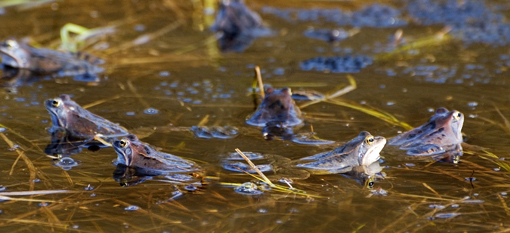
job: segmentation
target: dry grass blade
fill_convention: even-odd
[[[423,185],[424,186],[431,191],[437,196],[440,198],[441,198],[441,195],[438,194],[440,193],[438,193],[431,187],[427,184],[426,183],[422,183]]]
[[[342,106],[357,110],[367,114],[371,115],[389,123],[403,128],[406,130],[410,130],[414,128],[408,124],[397,119],[392,115],[381,110],[373,108],[370,108],[366,106],[362,106],[354,103],[347,103],[346,101],[332,100],[328,100],[324,102],[326,102],[341,106]]]
[[[142,97],[137,91],[136,88],[135,88],[130,80],[129,81],[128,79],[127,84],[130,90],[137,98],[142,105],[146,108],[150,108],[150,106]]]
[[[503,119],[504,125],[499,124],[501,125],[500,126],[509,136],[510,134],[510,122],[508,120],[495,105],[494,107],[496,111],[501,117]]]
[[[347,75],[347,78],[349,82],[349,85],[346,87],[331,94],[327,94],[326,98],[331,99],[331,98],[335,98],[350,92],[356,89],[357,87],[357,85],[355,80],[351,75]]]
[[[19,137],[25,141],[29,143],[35,148],[37,148],[38,151],[43,152],[43,150],[39,147],[40,146],[34,143],[33,142],[22,135],[18,133],[17,133],[10,128],[2,124],[0,124],[0,127],[9,130],[9,133],[13,134]]]
[[[510,210],[507,205],[504,198],[502,197],[500,193],[498,193],[498,197],[501,202],[502,205],[504,209],[507,216],[510,216]]]
[[[201,126],[202,126],[206,125],[209,119],[209,114],[208,114],[196,125],[200,127]]]
[[[53,224],[61,224],[61,223],[57,216],[46,206],[42,206],[41,208],[42,210],[48,217],[49,222],[51,222]]]
[[[259,65],[254,68],[255,74],[255,76],[259,87],[260,95],[263,97],[261,98],[265,98],[265,92],[263,83],[261,73]]]
[[[109,98],[99,100],[86,105],[83,105],[82,108],[87,109],[91,107],[96,106],[109,101],[117,99],[121,97],[120,95],[117,95],[113,96]]]
[[[2,192],[1,194],[5,196],[19,196],[38,195],[47,195],[51,194],[68,193],[77,193],[76,191],[64,190],[38,190],[34,191],[28,191],[10,192]]]
[[[17,146],[16,148],[14,144],[4,133],[0,133],[0,137],[8,144],[10,148],[14,149],[18,155],[18,156],[22,158],[26,164],[29,170],[29,178],[30,186],[29,184],[29,189],[31,192],[34,188],[35,183],[31,181],[35,180],[36,176],[36,170],[37,170],[31,160],[27,157],[23,151],[21,151]],[[12,169],[9,175],[12,175],[13,171]]]
[[[108,142],[101,138],[102,135],[99,134],[94,136],[94,140],[98,141],[107,146],[111,147],[112,145],[112,144]]]
[[[208,37],[201,42],[197,44],[194,44],[186,46],[180,49],[173,52],[172,54],[177,55],[181,55],[185,53],[190,52],[199,48],[202,46],[205,46],[209,44],[212,44],[217,41],[218,36],[217,35],[213,35]]]
[[[443,43],[450,40],[451,36],[446,34],[450,31],[451,31],[451,27],[446,26],[448,27],[445,27],[439,31],[434,35],[419,39],[415,41],[408,44],[402,46],[390,52],[381,54],[375,57],[375,60],[383,60],[391,58],[393,55],[408,51],[412,49],[416,49],[428,46],[434,45],[439,43]]]
[[[145,34],[140,36],[133,40],[120,45],[120,46],[112,48],[111,48],[105,52],[108,54],[110,54],[118,52],[124,50],[126,50],[133,47],[147,43],[168,33],[176,29],[183,24],[183,21],[179,20],[176,21],[154,32]]]
[[[15,198],[7,196],[1,195],[0,196],[0,200],[3,201],[19,201],[36,202],[57,202],[53,200],[51,200],[36,199],[28,198]]]
[[[272,187],[274,187],[275,186],[256,166],[244,153],[237,148],[236,147],[235,151],[242,156],[253,169],[263,178],[264,182],[265,182]]]
[[[482,155],[477,153],[475,153],[479,155],[479,157],[490,161],[496,164],[504,169],[508,172],[510,172],[510,165],[506,163],[502,162],[498,156],[492,153],[485,150],[481,150],[486,154]]]

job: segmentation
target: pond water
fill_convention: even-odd
[[[114,27],[102,35],[91,38],[83,50],[106,60],[98,80],[82,80],[72,77],[44,78],[8,84],[4,78],[0,106],[0,121],[4,129],[0,143],[0,230],[12,232],[56,232],[68,231],[91,232],[314,232],[338,231],[342,232],[505,231],[510,230],[510,177],[508,172],[510,156],[510,103],[508,69],[510,65],[510,40],[509,3],[505,1],[382,1],[378,2],[332,1],[250,1],[247,5],[260,14],[266,27],[272,30],[272,35],[258,38],[242,52],[223,53],[218,48],[215,34],[208,29],[214,21],[215,2],[195,0],[187,1],[142,1],[132,0],[112,1],[71,0],[67,1],[41,1],[41,5],[21,4],[0,8],[0,37],[28,38],[42,47],[55,48],[60,40],[60,29],[68,22],[88,28]],[[251,89],[255,66],[260,66],[264,83],[277,88],[290,87],[294,90],[312,90],[322,93],[329,93],[349,83],[348,74],[354,78],[358,88],[336,99],[341,102],[379,109],[414,127],[426,122],[438,107],[458,110],[465,115],[464,131],[467,143],[477,148],[466,147],[459,164],[436,162],[426,158],[404,156],[405,152],[388,145],[381,153],[384,179],[377,179],[371,189],[344,175],[311,175],[308,179],[294,180],[293,187],[306,191],[306,195],[273,190],[257,195],[244,195],[234,192],[235,185],[253,181],[252,176],[223,170],[219,161],[236,150],[273,154],[295,160],[332,149],[354,138],[362,131],[390,138],[406,130],[361,111],[332,103],[320,102],[300,109],[305,113],[305,126],[294,129],[295,133],[315,132],[320,138],[337,142],[332,145],[303,145],[283,140],[265,141],[257,127],[243,123],[255,108]],[[85,149],[71,157],[64,169],[43,152],[51,140],[48,130],[52,123],[43,101],[65,94],[90,111],[137,133],[142,140],[162,150],[197,162],[204,170],[205,182],[196,192],[189,192],[160,176],[150,178],[124,188],[113,178],[115,153],[114,148],[102,148],[98,152]],[[239,136],[232,139],[198,139],[187,129],[202,123],[207,126],[231,126],[239,128]],[[331,43],[304,35],[313,29],[342,29],[349,34],[345,39]],[[443,39],[430,39],[446,27],[449,31]],[[339,62],[334,70],[323,61],[328,59]],[[404,34],[400,42],[396,42],[394,35],[400,28]],[[341,68],[354,59],[364,61],[348,68]],[[483,147],[495,157],[478,148]],[[53,190],[61,193],[40,192]]]

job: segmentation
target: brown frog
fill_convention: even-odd
[[[421,126],[401,134],[395,137],[389,141],[389,145],[395,145],[400,146],[400,149],[406,150],[408,155],[419,155],[424,156],[441,154],[446,152],[457,151],[461,152],[463,148],[459,145],[463,140],[461,131],[463,126],[464,119],[464,115],[456,110],[449,111],[445,108],[441,107],[435,111],[435,115],[430,118],[428,122]]]
[[[347,143],[346,144],[331,151],[321,153],[298,160],[299,164],[295,165],[298,167],[304,168],[308,170],[313,174],[328,174],[343,173],[351,171],[353,167],[362,166],[368,166],[378,161],[380,157],[380,152],[386,143],[386,138],[379,136],[373,136],[368,132],[362,131],[358,136]],[[308,160],[314,160],[311,162],[302,163]]]
[[[93,137],[97,135],[109,138],[121,137],[129,134],[126,129],[86,110],[81,107],[75,102],[71,100],[70,96],[65,94],[53,99],[49,99],[45,101],[45,107],[50,113],[53,126],[52,131],[56,128],[64,128],[73,136],[89,138]]]
[[[195,163],[170,154],[157,151],[150,146],[138,140],[138,138],[134,135],[129,135],[122,140],[118,140],[113,143],[113,147],[117,153],[118,156],[117,161],[118,164],[122,164],[130,167],[134,167],[138,168],[140,173],[151,174],[158,171],[173,172],[190,172],[199,171],[200,167]]]
[[[84,53],[73,53],[61,52],[53,50],[40,48],[35,48],[20,42],[12,38],[10,38],[0,43],[0,55],[2,59],[2,64],[9,67],[29,70],[37,74],[51,74],[56,73],[60,76],[76,76],[80,75],[93,76],[98,73],[103,71],[103,69],[97,66],[95,66],[104,62],[100,59]]]
[[[247,118],[246,123],[250,125],[256,126],[263,127],[269,122],[281,122],[287,126],[295,126],[300,124],[303,122],[303,118],[302,114],[300,110],[296,105],[292,97],[292,93],[290,88],[285,87],[280,90],[275,90],[272,88],[268,88],[266,91],[266,95],[264,99],[255,112]]]

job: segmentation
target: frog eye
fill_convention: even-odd
[[[119,141],[120,148],[121,147],[123,148],[126,147],[128,144],[127,140],[123,139]]]
[[[51,103],[52,106],[56,108],[60,106],[62,103],[62,101],[58,99],[53,99]]]
[[[17,42],[15,40],[10,39],[6,40],[3,44],[2,42],[2,46],[9,47],[9,48],[13,48],[17,46]]]
[[[458,120],[462,117],[462,113],[461,113],[457,111],[456,110],[453,114],[453,118],[456,120]]]
[[[369,136],[365,138],[367,139],[365,140],[367,144],[371,145],[374,141],[374,137],[373,136]]]

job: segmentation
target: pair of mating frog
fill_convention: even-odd
[[[187,173],[199,171],[200,167],[194,162],[169,154],[158,151],[149,145],[140,141],[136,136],[131,134],[124,128],[90,112],[82,108],[67,95],[63,95],[57,98],[47,100],[44,104],[50,113],[53,125],[52,132],[58,132],[62,129],[69,135],[79,138],[83,138],[87,142],[92,141],[94,137],[103,137],[107,139],[124,138],[120,140],[115,140],[112,145],[116,152],[118,164],[138,169],[139,172],[147,174],[160,174],[157,172],[180,173]],[[397,136],[388,142],[392,145],[398,145],[410,155],[429,155],[434,156],[455,151],[461,151],[462,136],[461,131],[464,119],[463,114],[455,110],[449,111],[444,108],[439,108],[426,124]],[[296,168],[302,168],[316,174],[328,174],[348,172],[355,167],[371,165],[378,162],[380,153],[386,143],[386,139],[381,136],[374,136],[364,130],[355,138],[344,145],[333,150],[300,159],[290,164]],[[293,100],[291,91],[288,87],[278,90],[268,88],[266,96],[257,109],[255,113],[248,117],[246,123],[255,126],[263,126],[272,125],[276,122],[290,127],[302,124],[303,116]]]

